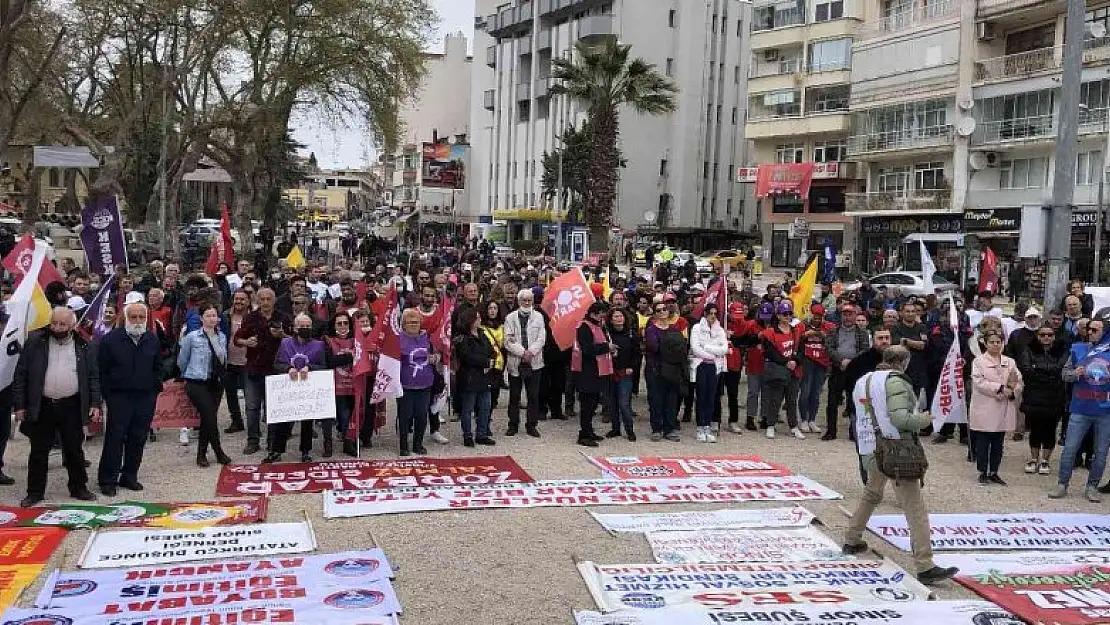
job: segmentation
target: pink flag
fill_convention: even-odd
[[[721,274],[715,282],[708,288],[699,299],[693,311],[694,316],[698,318],[702,317],[706,306],[710,304],[717,306],[719,312],[718,317],[720,319],[724,318],[722,311],[726,308],[727,294],[727,281]]]
[[[388,302],[384,314],[379,318],[374,330],[373,342],[378,352],[377,370],[371,396],[371,404],[377,404],[389,399],[399,397],[404,394],[401,384],[400,324],[400,310],[396,294],[396,287],[391,287],[387,296]]]
[[[993,294],[997,294],[998,288],[998,284],[997,257],[991,248],[987,247],[983,253],[983,259],[978,286],[980,293],[989,291]]]

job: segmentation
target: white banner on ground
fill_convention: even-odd
[[[271,424],[309,420],[336,419],[334,374],[331,370],[309,372],[305,379],[292,380],[287,374],[267,376],[265,380],[266,414],[266,423]]]
[[[932,548],[937,551],[952,550],[1005,550],[1110,549],[1110,517],[1101,514],[1079,513],[999,513],[995,514],[930,514]],[[873,515],[867,525],[868,529],[902,551],[911,551],[908,526],[904,515]]]
[[[33,604],[38,607],[100,612],[100,607],[138,597],[169,598],[203,590],[224,592],[275,589],[284,594],[286,588],[305,580],[310,584],[329,587],[349,587],[392,578],[393,572],[382,549],[374,549],[308,556],[288,556],[276,558],[120,570],[53,572]]]
[[[325,518],[342,518],[408,512],[475,509],[685,503],[711,503],[757,501],[789,501],[819,499],[840,499],[840,494],[808,478],[800,476],[750,478],[659,480],[642,481],[558,480],[519,484],[495,485],[484,487],[430,487],[381,490],[326,491],[324,505]]]
[[[885,560],[847,560],[797,563],[734,563],[677,565],[655,564],[602,565],[581,561],[577,567],[600,610],[605,611],[654,609],[678,606],[695,606],[701,609],[724,609],[744,605],[830,604],[850,602],[865,604],[922,601],[932,596],[929,590],[895,564]]]
[[[213,527],[196,530],[160,530],[154,529],[103,531],[94,532],[88,541],[78,564],[80,568],[112,568],[238,557],[261,556],[309,552],[315,549],[316,543],[311,525],[307,522],[295,523],[262,523],[240,526]]]
[[[361,609],[350,600],[344,605],[338,602],[334,605],[315,604],[304,601],[278,600],[219,606],[193,607],[181,610],[163,611],[151,616],[123,618],[119,615],[83,615],[60,609],[9,609],[0,620],[0,625],[132,625],[138,624],[209,625],[279,624],[286,625],[398,625],[396,615],[375,615]]]
[[[590,512],[594,519],[608,530],[614,532],[640,532],[709,529],[737,529],[767,527],[806,527],[816,518],[806,508],[798,506],[761,509],[730,509],[706,511],[692,511],[672,513],[622,514],[605,514]]]
[[[813,526],[802,528],[675,531],[649,532],[646,536],[657,562],[669,564],[718,563],[723,562],[795,562],[851,559],[843,554],[840,546]]]
[[[867,605],[847,603],[838,605],[793,605],[785,606],[761,605],[710,611],[691,607],[669,608],[662,610],[602,614],[595,612],[575,612],[576,625],[719,625],[731,623],[806,623],[828,625],[1024,625],[1021,621],[993,604],[983,601],[929,601],[925,602]]]
[[[987,574],[993,572],[1015,574],[1032,573],[1060,567],[1067,567],[1079,565],[1087,565],[1110,566],[1110,552],[1084,551],[1066,551],[1034,552],[1030,551],[1013,553],[980,553],[958,554],[939,553],[934,555],[934,560],[937,566],[948,567],[954,566],[960,568],[960,575],[970,576]]]

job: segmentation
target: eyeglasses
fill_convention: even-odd
[[[1038,333],[1037,336],[1043,338],[1052,338],[1056,335],[1055,334],[1051,332],[1047,332],[1043,333]]]

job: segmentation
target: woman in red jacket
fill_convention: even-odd
[[[746,319],[746,306],[741,302],[732,302],[728,308],[727,326],[729,343],[729,350],[726,356],[726,371],[720,376],[720,384],[727,394],[729,411],[728,428],[731,433],[740,434],[744,431],[739,425],[738,387],[743,365],[743,339],[748,321]],[[720,424],[721,414],[720,388],[716,405],[716,421]]]
[[[788,424],[794,437],[801,440],[806,437],[798,428],[798,396],[799,382],[802,372],[800,364],[800,353],[803,325],[792,326],[793,306],[791,300],[785,299],[778,304],[770,325],[759,334],[765,357],[761,391],[762,399],[761,413],[762,421],[761,427],[765,429],[767,438],[774,438],[779,412],[785,400]]]
[[[741,330],[734,334],[733,341],[745,349],[743,360],[748,377],[746,400],[746,418],[745,429],[753,432],[757,430],[755,419],[761,414],[760,410],[761,392],[765,358],[760,335],[766,327],[770,324],[774,314],[774,306],[769,302],[763,302],[755,312],[755,319],[745,319],[740,325]]]

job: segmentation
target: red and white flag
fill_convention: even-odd
[[[727,281],[723,275],[719,275],[715,283],[709,286],[699,299],[694,308],[693,313],[695,317],[699,318],[703,316],[706,306],[712,304],[717,306],[719,312],[718,317],[720,319],[724,317],[721,313],[727,306]]]
[[[933,417],[934,430],[938,431],[946,423],[964,424],[968,422],[966,406],[966,392],[963,373],[965,364],[960,347],[958,320],[956,306],[949,293],[950,313],[949,321],[953,331],[953,340],[944,363],[930,410]]]
[[[210,277],[215,275],[221,262],[226,263],[230,269],[234,264],[234,243],[231,235],[230,221],[227,204],[223,202],[221,209],[220,232],[211,245],[206,265],[206,272]]]
[[[441,356],[444,365],[450,366],[452,345],[451,344],[453,336],[450,322],[455,304],[454,298],[445,296],[444,300],[440,308],[440,312],[441,316],[435,336],[431,337],[432,342],[435,349]]]
[[[558,277],[547,287],[541,307],[549,315],[553,338],[562,350],[568,349],[574,344],[577,327],[585,317],[587,310],[596,300],[580,268],[576,267]]]
[[[982,257],[982,268],[980,272],[978,287],[980,293],[989,291],[993,294],[997,294],[999,278],[997,269],[998,261],[996,255],[991,248],[987,247],[984,251]]]
[[[384,314],[379,317],[373,331],[373,346],[378,353],[377,370],[371,396],[371,405],[404,395],[401,383],[400,320],[400,310],[395,286],[391,286],[387,296],[387,304]]]
[[[24,275],[30,271],[32,264],[32,260],[36,246],[35,241],[31,235],[27,234],[21,239],[3,259],[3,267],[14,275],[16,288],[20,283]],[[42,267],[38,275],[38,283],[43,289],[52,282],[60,282],[65,283],[65,279],[52,263],[47,261],[42,263]]]

